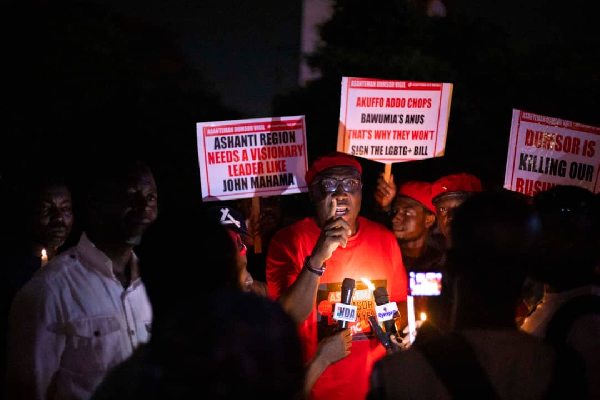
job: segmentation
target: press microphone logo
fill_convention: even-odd
[[[355,322],[357,315],[357,306],[353,305],[349,305],[342,303],[336,303],[334,310],[333,319],[339,321]]]
[[[397,304],[395,302],[391,302],[375,307],[375,311],[377,316],[377,320],[380,322],[386,321],[394,319],[394,315],[398,312]]]

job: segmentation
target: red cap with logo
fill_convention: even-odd
[[[340,152],[335,152],[331,154],[317,158],[312,164],[312,165],[306,173],[305,178],[306,183],[310,185],[312,181],[319,173],[328,168],[340,166],[348,166],[356,168],[362,176],[362,168],[360,163],[353,156]]]
[[[428,182],[422,181],[409,181],[402,184],[399,188],[397,192],[397,196],[404,196],[412,199],[418,202],[431,212],[435,213],[435,208],[432,203],[432,184]]]
[[[474,192],[478,192],[482,191],[482,187],[480,179],[474,175],[467,173],[459,173],[442,177],[432,184],[432,201],[434,205],[443,198],[450,196],[465,196]]]

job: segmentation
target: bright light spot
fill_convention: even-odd
[[[365,278],[361,278],[361,281],[365,283],[370,291],[374,291],[375,290],[375,286],[374,285],[369,279]]]
[[[420,315],[420,320],[422,321],[426,321],[427,317],[426,313],[425,312],[421,312]]]

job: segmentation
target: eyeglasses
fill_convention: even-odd
[[[341,183],[344,192],[353,193],[357,191],[361,188],[362,183],[360,179],[354,178],[347,178],[340,180],[334,178],[322,178],[317,182],[320,186],[323,191],[328,192],[335,192]]]

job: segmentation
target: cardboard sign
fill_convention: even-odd
[[[308,167],[306,149],[306,133],[304,116],[294,116],[197,123],[197,143],[203,201],[215,201],[262,196],[283,195],[304,192],[308,190],[304,177]]]
[[[444,155],[453,84],[446,83],[435,83],[385,80],[349,77],[343,77],[342,84],[337,150],[342,152],[387,164],[425,159]]]
[[[600,190],[599,178],[600,158],[600,128],[565,120],[513,109],[513,113],[505,176],[504,188],[531,196],[538,192],[545,191],[556,185],[572,185],[584,187],[595,193]]]

